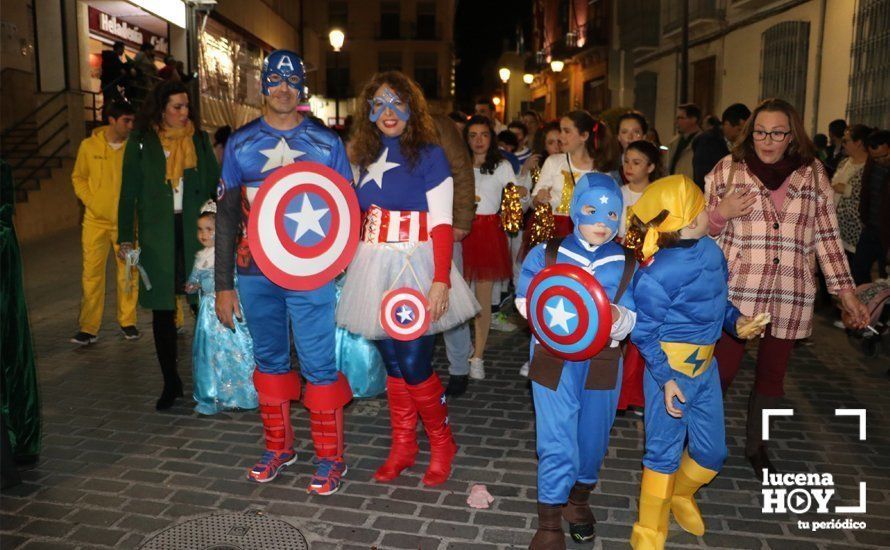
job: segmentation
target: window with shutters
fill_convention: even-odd
[[[890,0],[860,0],[855,17],[854,38],[851,50],[852,57],[847,110],[848,120],[852,123],[860,123],[882,128],[890,128]]]
[[[649,71],[645,71],[636,74],[634,78],[634,108],[644,114],[650,124],[655,121],[655,115],[657,95],[657,73]]]
[[[378,71],[380,72],[396,70],[401,70],[402,66],[402,53],[399,51],[390,52],[386,51],[380,51],[378,54]]]
[[[436,53],[424,52],[417,52],[415,55],[414,79],[423,91],[426,99],[437,99],[439,96],[438,67],[438,57]]]
[[[761,80],[761,88],[760,99],[775,97],[789,101],[802,115],[805,109],[810,23],[803,21],[786,21],[775,25],[766,30],[762,35]]]

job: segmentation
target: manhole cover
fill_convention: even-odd
[[[217,514],[199,517],[179,524],[165,530],[150,538],[140,549],[146,550],[308,550],[309,546],[303,534],[294,526],[284,521],[264,515],[256,511],[249,511],[243,514]]]

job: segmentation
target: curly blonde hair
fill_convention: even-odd
[[[381,133],[374,122],[370,122],[370,101],[381,86],[385,85],[392,89],[410,108],[410,115],[404,133],[399,137],[402,153],[412,167],[416,164],[422,148],[427,145],[439,143],[436,132],[426,101],[420,88],[414,81],[403,73],[398,71],[389,71],[375,74],[362,90],[357,103],[358,109],[350,138],[350,144],[353,154],[353,162],[363,169],[377,160],[382,146]]]

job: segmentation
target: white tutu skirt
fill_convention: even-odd
[[[434,269],[433,250],[431,241],[416,243],[369,243],[362,241],[348,268],[336,314],[336,323],[351,332],[372,340],[389,338],[379,320],[382,297],[387,291],[402,287],[408,287],[419,291],[422,295],[427,296],[433,279]],[[482,309],[464,279],[452,264],[450,275],[451,287],[449,292],[448,311],[437,321],[430,324],[427,334],[443,332],[460,324],[475,316]],[[405,262],[410,262],[410,267],[405,268]]]

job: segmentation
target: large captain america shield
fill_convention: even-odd
[[[354,191],[345,178],[331,168],[315,162],[297,162],[277,169],[264,180],[252,203],[248,225],[248,238],[251,254],[263,274],[278,285],[291,290],[312,290],[323,286],[345,269],[357,249],[359,238],[360,210]]]
[[[578,266],[569,264],[554,264],[542,270],[531,281],[527,295],[527,317],[531,329],[537,339],[548,351],[561,358],[574,361],[582,361],[593,357],[608,343],[612,320],[610,302],[603,288],[593,275]]]

